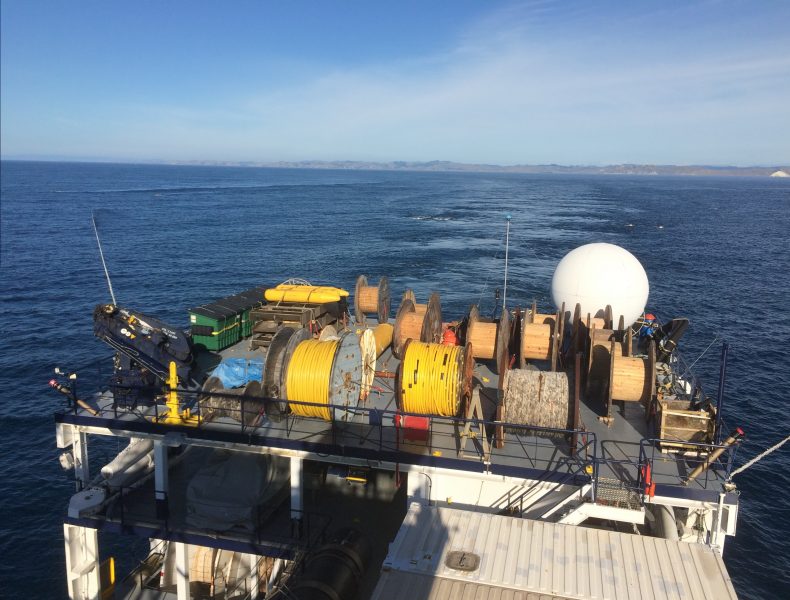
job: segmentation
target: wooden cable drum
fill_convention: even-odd
[[[421,336],[421,341],[429,343],[440,343],[442,338],[443,327],[440,298],[439,293],[435,292],[430,295],[423,321]]]
[[[522,333],[521,356],[526,360],[549,360],[551,356],[552,342],[552,329],[551,325],[543,323],[524,323],[522,326]]]
[[[410,339],[415,339],[419,340],[421,334],[422,324],[422,317],[415,313],[414,304],[411,300],[405,299],[401,304],[398,311],[393,329],[392,350],[394,355],[398,358],[402,358],[406,341]]]
[[[560,429],[569,429],[573,427],[572,405],[570,398],[568,376],[563,372],[549,372],[530,369],[516,369],[506,371],[503,400],[502,421],[509,424]],[[524,435],[535,434],[527,430],[511,427],[505,427],[506,432]]]
[[[559,311],[553,315],[542,315],[537,312],[535,303],[533,303],[532,310],[524,313],[521,325],[521,334],[519,358],[520,365],[523,369],[527,360],[542,360],[551,361],[553,371],[556,367],[557,355],[559,350],[560,328],[563,327],[561,315],[565,310]]]
[[[600,330],[607,329],[613,329],[612,313],[612,309],[611,305],[607,305],[603,311],[598,311],[594,317],[588,312],[585,322],[585,324],[588,330],[595,328]]]
[[[557,314],[551,314],[535,313],[533,317],[533,322],[536,323],[547,324],[554,325],[557,321]]]
[[[440,299],[438,293],[433,293],[430,297],[426,312],[422,314],[417,314],[413,301],[407,298],[402,302],[397,314],[393,332],[392,346],[394,355],[398,358],[402,358],[406,342],[411,339],[426,342],[434,343],[440,341],[442,332],[442,325]]]
[[[471,396],[471,382],[474,365],[471,346],[452,346],[434,343],[425,343],[409,339],[405,345],[403,359],[399,367],[397,391],[399,408],[406,413],[452,417],[459,414],[463,405]]]
[[[470,309],[467,323],[466,336],[466,341],[473,345],[473,357],[489,360],[494,358],[497,342],[498,322],[481,322],[479,311],[475,304]]]
[[[611,342],[614,338],[614,331],[610,329],[599,329],[593,326],[588,335],[589,339],[588,370],[589,375],[604,373],[608,371],[609,367],[610,346]]]
[[[390,289],[387,277],[381,277],[377,286],[369,286],[366,276],[360,275],[357,279],[356,283],[354,300],[355,312],[355,316],[357,323],[365,323],[365,313],[375,313],[379,323],[385,323],[389,320],[390,306]]]
[[[587,335],[589,346],[587,364],[586,392],[588,396],[600,397],[604,395],[604,387],[608,382],[611,369],[611,348],[614,341],[614,331],[610,329],[598,329],[593,322],[592,326]]]
[[[472,305],[467,319],[465,341],[471,344],[473,357],[486,360],[497,359],[497,372],[502,373],[509,356],[508,346],[510,335],[510,323],[509,314],[506,310],[498,321],[490,322],[482,321],[476,305]]]
[[[611,355],[611,361],[609,379],[609,394],[612,401],[640,402],[645,405],[652,399],[655,379],[655,348],[651,340],[648,355],[643,357],[624,356],[620,343],[612,341],[609,351]]]
[[[407,289],[404,293],[401,300],[402,305],[404,301],[409,300],[413,303],[416,314],[423,315],[427,310],[427,304],[421,304],[417,303],[416,297],[412,289]]]

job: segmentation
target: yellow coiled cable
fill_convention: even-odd
[[[455,416],[458,409],[459,368],[461,347],[419,342],[412,340],[407,347],[403,360],[401,381],[402,393],[402,411],[413,413],[446,416]]]
[[[339,344],[338,340],[328,341],[306,340],[298,344],[292,356],[288,367],[286,383],[287,396],[289,401],[308,402],[320,405],[290,404],[291,411],[298,416],[320,418],[330,422],[332,419],[329,407],[329,386],[335,354]]]

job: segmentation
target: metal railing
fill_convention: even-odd
[[[117,524],[122,533],[131,532],[134,527],[142,527],[156,531],[156,537],[168,539],[170,535],[188,533],[215,539],[224,537],[232,541],[241,541],[267,547],[280,547],[303,551],[325,542],[332,517],[325,513],[314,511],[287,509],[291,517],[300,521],[299,527],[290,527],[287,532],[283,530],[282,522],[274,513],[283,508],[287,493],[274,496],[274,504],[269,500],[252,508],[253,514],[243,521],[252,527],[238,528],[230,527],[220,531],[189,524],[186,519],[189,508],[182,506],[178,514],[170,514],[169,494],[162,492],[153,493],[150,485],[119,487],[109,500],[103,511],[92,517]],[[193,506],[202,504],[199,500],[191,499],[188,503]],[[168,507],[163,513],[161,506]]]
[[[123,580],[124,584],[128,585],[134,582],[139,590],[155,590],[162,591],[161,580],[161,570],[164,564],[168,544],[168,540],[161,540],[149,552],[146,558],[138,563]],[[250,566],[249,575],[236,581],[231,587],[224,573],[214,573],[211,584],[214,596],[218,597],[216,590],[220,590],[223,597],[238,600],[252,600],[253,591],[250,586],[250,577],[256,577],[261,571],[261,567],[271,561],[271,557],[260,556],[254,565]],[[266,582],[259,580],[259,590],[266,587]]]
[[[639,462],[639,471],[638,486],[643,490],[649,487],[650,483],[664,483],[664,481],[656,481],[656,476],[663,480],[668,479],[667,485],[677,485],[719,491],[722,483],[727,480],[732,469],[739,444],[726,445],[683,441],[683,445],[689,448],[682,454],[689,468],[687,474],[656,473],[655,465],[656,451],[660,452],[661,445],[667,443],[676,443],[678,440],[666,439],[644,439],[640,441]],[[720,449],[724,452],[710,463],[709,467],[693,480],[689,481],[688,476],[696,467],[704,463],[709,455]],[[648,467],[651,481],[647,481]]]
[[[330,413],[346,416],[347,420],[326,421],[298,416],[292,413],[277,414],[283,400],[217,392],[178,390],[180,405],[189,407],[194,420],[182,428],[191,431],[219,431],[236,433],[251,443],[294,448],[301,444],[323,453],[373,459],[384,457],[385,462],[410,462],[439,464],[447,460],[463,461],[470,470],[495,471],[499,469],[582,473],[595,458],[596,448],[595,434],[579,429],[560,429],[455,417],[432,416],[360,405],[351,407],[329,404]],[[98,424],[109,419],[116,430],[123,421],[145,423],[153,432],[181,428],[179,424],[167,423],[168,410],[162,397],[150,406],[133,409],[118,408],[107,395],[93,417],[74,404],[61,414],[74,414]],[[402,424],[408,416],[428,421],[423,441],[414,439],[415,430]],[[497,426],[506,428],[508,441],[501,449],[487,443]],[[289,406],[328,406],[309,402],[287,401]],[[461,451],[464,429],[469,426],[466,447]],[[485,435],[470,435],[482,427]],[[222,400],[222,409],[215,408],[217,399]]]
[[[215,432],[237,434],[240,442],[287,449],[302,449],[325,456],[351,457],[374,462],[425,464],[477,471],[501,473],[539,480],[591,482],[593,500],[596,495],[598,480],[603,466],[617,474],[623,485],[636,491],[644,490],[644,468],[649,465],[652,469],[656,452],[666,440],[647,438],[640,440],[638,455],[619,460],[602,456],[595,433],[581,429],[557,429],[458,417],[430,416],[362,405],[353,407],[328,404],[331,414],[344,415],[346,420],[326,421],[298,416],[290,412],[282,414],[278,406],[327,406],[314,403],[248,396],[218,391],[212,392],[178,389],[180,407],[189,407],[196,419],[189,425],[169,424],[164,420],[168,413],[163,394],[153,404],[132,409],[118,407],[106,393],[93,416],[72,402],[61,414],[79,416],[81,424],[92,422],[118,430],[126,422],[139,424],[129,430],[156,433],[175,430],[187,432],[195,438],[194,431]],[[722,479],[713,474],[731,470],[735,451],[733,447],[728,449],[694,485],[705,489]],[[423,440],[414,440],[415,430],[398,425],[404,417],[415,417],[428,421]],[[698,442],[683,442],[702,455],[722,446]],[[483,428],[484,436],[468,436],[465,451],[461,452],[464,430],[468,425],[471,430]],[[508,431],[506,444],[498,448],[494,443],[497,427]],[[688,376],[689,371],[679,356],[676,364],[682,367],[679,377]],[[683,476],[676,476],[671,483],[678,486],[685,484]],[[693,386],[699,386],[699,380],[689,379]],[[216,399],[224,400],[220,409],[216,405]]]

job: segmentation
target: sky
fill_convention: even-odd
[[[0,156],[7,158],[127,161],[292,161],[305,160],[416,161],[445,160],[471,163],[600,165],[624,163],[786,166],[790,161],[790,2],[717,0],[671,2],[542,0],[514,2],[474,1],[218,1],[162,2],[3,0],[0,4]]]

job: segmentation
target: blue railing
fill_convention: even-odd
[[[68,421],[139,432],[161,433],[177,429],[191,436],[212,439],[221,433],[225,440],[289,449],[303,449],[317,454],[393,463],[422,464],[556,481],[591,482],[594,500],[602,468],[614,473],[625,487],[641,493],[646,490],[645,468],[649,466],[652,472],[659,443],[673,440],[641,439],[637,456],[616,459],[604,456],[594,433],[580,429],[558,429],[459,417],[429,416],[361,404],[355,407],[329,405],[330,412],[348,416],[348,420],[326,421],[298,416],[291,413],[277,415],[274,407],[285,405],[284,400],[220,392],[206,392],[182,389],[177,391],[181,406],[190,406],[196,419],[192,425],[167,424],[164,418],[167,414],[164,394],[151,405],[128,409],[118,408],[109,392],[100,397],[93,416],[73,403],[59,414],[78,417]],[[727,449],[693,485],[705,489],[722,480],[718,473],[730,473],[735,452],[734,447]],[[415,417],[428,422],[423,439],[415,439],[416,430],[397,425],[406,417]],[[723,446],[696,442],[683,442],[701,456]],[[693,390],[701,389],[698,379],[689,377],[690,371],[678,355],[679,376],[692,383]],[[466,438],[465,454],[459,451],[464,440],[461,434],[466,426],[477,433],[482,426],[483,434]],[[506,428],[507,443],[497,449],[494,442],[497,428]],[[682,474],[673,477],[661,474],[672,485],[684,485]],[[309,402],[289,401],[290,406],[328,406]],[[220,408],[216,408],[216,399],[225,400]],[[213,418],[206,417],[214,410]]]
[[[185,505],[178,507],[179,513],[170,513],[168,494],[164,492],[153,493],[150,486],[118,487],[102,511],[86,518],[93,520],[99,520],[115,525],[119,532],[131,532],[138,528],[155,531],[158,538],[169,539],[172,534],[186,534],[203,535],[265,546],[276,546],[303,551],[325,542],[333,519],[329,514],[313,510],[301,510],[287,509],[292,519],[299,520],[299,526],[286,530],[279,525],[282,521],[273,517],[287,499],[287,492],[276,495],[273,503],[268,501],[253,508],[254,513],[248,523],[252,529],[230,529],[225,533],[189,525],[186,520],[188,510]],[[200,500],[192,498],[189,502],[192,506],[201,506]],[[162,513],[159,501],[163,500],[168,509]],[[208,509],[216,509],[213,505],[204,503]]]
[[[712,444],[684,441],[682,445],[686,446],[685,456],[688,472],[675,474],[655,471],[655,456],[663,444],[677,443],[677,440],[667,439],[644,439],[640,441],[639,462],[639,472],[638,485],[640,489],[647,490],[652,483],[663,483],[668,479],[668,485],[679,485],[707,490],[714,489],[718,492],[722,483],[727,480],[732,469],[739,444],[737,443],[728,446],[723,444]],[[722,450],[721,454],[693,480],[689,481],[688,476],[696,467],[703,464],[709,456],[718,450]],[[656,476],[663,480],[657,482]]]
[[[167,411],[163,397],[152,405],[131,410],[117,408],[108,393],[95,407],[98,414],[90,415],[74,404],[61,414],[79,415],[81,422],[139,431],[181,430],[194,437],[194,431],[236,433],[240,441],[287,448],[303,448],[327,454],[374,459],[379,456],[384,461],[424,464],[516,475],[527,471],[533,477],[539,472],[567,474],[589,479],[589,467],[594,463],[597,444],[594,434],[580,429],[559,429],[454,417],[429,416],[397,410],[360,405],[350,409],[339,405],[329,405],[330,412],[350,415],[347,421],[326,421],[289,414],[276,415],[273,407],[282,404],[282,400],[216,392],[207,393],[188,390],[178,390],[181,406],[191,406],[195,419],[193,425],[165,424]],[[496,427],[505,427],[508,442],[498,449],[492,444]],[[401,425],[409,416],[425,422],[428,428],[423,432]],[[468,437],[464,453],[460,452],[464,429],[467,425],[479,435]],[[316,403],[289,401],[290,406],[327,407]],[[211,420],[205,417],[213,411],[222,415]],[[216,399],[223,401],[221,410],[216,408]]]

